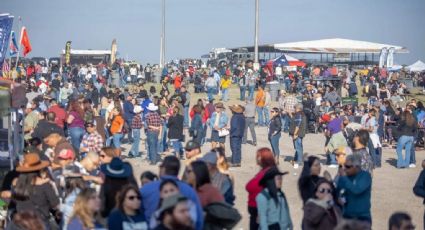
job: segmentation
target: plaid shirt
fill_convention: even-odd
[[[131,124],[131,128],[134,129],[141,129],[143,126],[143,122],[140,114],[136,114],[133,119]]]
[[[162,122],[161,118],[157,112],[149,112],[145,117],[147,125],[147,128],[151,131],[158,131],[159,133],[159,130],[157,130],[149,129],[150,126],[156,127],[160,127],[162,126]]]
[[[283,102],[284,110],[284,111],[288,113],[294,113],[295,111],[295,105],[299,103],[298,102],[296,98],[294,96],[290,95],[286,97],[285,98]]]
[[[82,140],[80,147],[81,148],[88,148],[89,150],[90,151],[97,152],[97,153],[101,151],[101,149],[103,146],[103,140],[101,135],[96,131],[92,132],[94,133],[85,133]]]

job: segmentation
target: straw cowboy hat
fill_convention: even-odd
[[[244,107],[238,104],[233,105],[229,106],[230,110],[236,113],[243,113],[245,109]]]
[[[224,104],[221,102],[219,102],[215,104],[215,108],[218,108],[225,109]]]
[[[142,112],[142,110],[143,110],[141,106],[137,105],[135,106],[134,107],[134,111],[133,112],[137,114],[138,113]]]
[[[41,161],[39,155],[36,153],[29,153],[24,155],[24,159],[22,165],[18,166],[16,169],[17,172],[23,172],[21,173],[31,172],[35,172],[45,168],[49,166],[50,165],[49,161]]]

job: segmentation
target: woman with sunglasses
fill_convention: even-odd
[[[317,185],[314,192],[314,197],[309,199],[306,203],[303,209],[304,211],[304,216],[302,224],[304,230],[321,230],[334,229],[341,220],[341,210],[335,205],[333,193],[334,193],[334,188],[331,182],[323,178],[322,178],[317,181]]]
[[[110,214],[108,218],[108,229],[120,230],[127,229],[135,229],[139,230],[148,229],[148,226],[144,216],[143,212],[140,212],[141,196],[138,188],[134,185],[130,184],[124,187],[123,187],[121,191],[117,194],[116,199],[116,207]]]
[[[268,139],[270,142],[275,160],[277,165],[278,163],[279,165],[279,157],[280,153],[279,146],[279,140],[281,136],[282,123],[281,120],[279,108],[275,107],[271,110],[271,119],[269,125]]]

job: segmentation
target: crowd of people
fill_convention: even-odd
[[[249,66],[214,68],[195,71],[176,68],[165,68],[161,74],[160,91],[154,85],[147,89],[145,83],[150,81],[145,69],[142,84],[137,81],[140,70],[133,66],[119,75],[123,87],[114,87],[110,74],[121,66],[82,66],[68,70],[50,68],[46,73],[21,69],[16,79],[28,84],[28,104],[20,109],[18,119],[21,123],[22,145],[16,147],[20,153],[15,162],[15,168],[5,176],[0,197],[8,201],[7,229],[231,229],[240,221],[241,216],[235,206],[235,186],[240,186],[228,168],[242,166],[242,145],[257,145],[256,128],[267,127],[267,136],[270,146],[259,146],[255,158],[260,169],[246,185],[250,229],[361,229],[370,229],[372,225],[371,204],[372,181],[374,170],[382,165],[382,147],[396,142],[397,168],[416,168],[415,146],[423,140],[425,109],[422,102],[403,98],[409,89],[383,68],[374,67],[368,75],[360,76],[350,69],[339,74],[340,84],[317,80],[318,76],[331,77],[327,68],[302,68],[295,72],[281,72],[265,67],[256,72]],[[282,156],[279,145],[282,135],[290,135],[295,150],[291,162],[295,170],[302,167],[298,185],[304,214],[301,227],[293,224],[288,203],[295,202],[287,199],[282,188],[283,173],[279,168]],[[303,139],[310,132],[322,132],[326,139],[324,146],[327,168],[338,168],[337,176],[332,178],[328,172],[322,173],[319,157],[303,153]],[[143,157],[152,165],[158,166],[159,176],[146,170],[136,180],[132,165],[124,159]],[[389,229],[414,229],[411,219],[407,213],[395,213],[389,220]],[[354,98],[359,94],[356,81],[360,81],[367,100],[365,104],[343,103],[343,98]],[[425,197],[425,176],[422,172],[414,189],[416,195]],[[239,103],[227,105],[232,84],[239,88]],[[268,82],[281,79],[283,89],[274,97]],[[202,154],[201,146],[211,143],[211,150]],[[131,145],[127,151],[123,151],[123,143]],[[190,104],[195,96],[199,98],[194,105]],[[226,138],[230,143],[230,149],[225,148]],[[253,140],[248,141],[248,129]],[[194,93],[189,92],[193,82]],[[230,163],[225,157],[231,154]]]

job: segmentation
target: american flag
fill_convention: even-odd
[[[4,73],[8,73],[10,71],[10,67],[9,64],[7,60],[6,59],[3,63],[2,70],[3,75]]]

